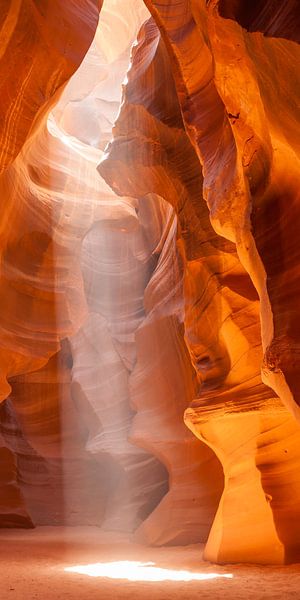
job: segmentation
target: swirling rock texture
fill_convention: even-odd
[[[49,100],[53,102],[56,91],[69,79],[78,67],[91,44],[97,25],[99,11],[102,5],[102,0],[83,0],[79,6],[75,0],[65,3],[61,0],[49,0],[45,2],[21,0],[2,0],[0,20],[1,44],[0,64],[1,72],[0,94],[2,99],[0,113],[0,145],[1,149],[0,164],[0,172],[4,171],[17,155],[28,135],[34,121]]]
[[[206,538],[221,493],[222,477],[218,464],[212,453],[196,442],[183,425],[182,414],[192,396],[195,376],[187,357],[182,324],[182,272],[179,267],[174,241],[176,234],[176,221],[172,210],[162,199],[118,198],[100,179],[94,223],[87,232],[82,243],[81,264],[89,316],[71,342],[73,358],[72,392],[81,413],[88,422],[89,434],[87,449],[96,457],[103,455],[111,457],[110,470],[116,473],[117,483],[111,496],[103,527],[136,529],[138,539],[153,543],[184,543]],[[75,134],[80,141],[98,148],[93,160],[103,157],[101,150],[110,139],[112,124],[119,107],[121,86],[120,62],[125,74],[129,59],[128,50],[124,60],[124,52],[106,58],[109,62],[109,76],[106,63],[95,75],[96,57],[99,48],[103,60],[105,51],[97,34],[90,67],[94,68],[94,79],[84,66],[87,88],[85,98],[79,98],[75,79],[62,97],[55,114],[66,132]],[[147,443],[146,430],[154,431],[155,415],[169,414],[172,409],[173,418],[168,417],[169,440],[162,441],[160,451],[157,444]],[[144,423],[145,435],[137,439],[131,429],[133,415],[136,410]],[[168,469],[170,476],[170,490],[157,510],[145,519],[167,490],[167,472],[163,465]],[[159,347],[159,337],[164,331],[158,321],[164,317],[167,340],[163,352]],[[75,120],[74,114],[81,115],[86,110],[85,123],[95,119],[90,131]],[[206,478],[211,463],[217,464],[215,480],[210,483]],[[169,375],[160,373],[165,354],[168,358]],[[114,98],[114,86],[118,77],[120,82]],[[171,249],[166,266],[166,245]],[[69,99],[72,92],[77,94],[76,102]],[[171,337],[168,331],[171,326],[175,329]],[[163,439],[162,424],[157,423]],[[105,80],[95,86],[95,80]],[[136,4],[141,12],[142,5]]]
[[[3,363],[3,398],[12,390],[3,407],[2,425],[5,442],[14,456],[17,467],[21,508],[37,524],[95,522],[107,529],[135,529],[138,538],[151,543],[184,543],[206,539],[222,489],[222,474],[214,454],[194,438],[184,426],[182,416],[193,395],[195,377],[184,342],[182,287],[182,272],[175,247],[176,221],[172,209],[161,199],[118,198],[98,175],[96,167],[111,136],[112,125],[119,109],[122,80],[128,67],[130,46],[140,24],[149,15],[143,4],[136,2],[136,9],[126,22],[123,3],[104,4],[99,29],[83,63],[49,116],[38,120],[20,153],[2,175],[1,187],[7,201],[6,218],[18,208],[3,252],[2,297],[10,300],[3,314],[7,328],[2,337],[8,363]],[[129,437],[133,416],[143,395],[144,425],[153,429],[161,412],[165,416],[169,439],[159,445]],[[170,490],[159,509],[146,519],[168,490],[170,476]],[[213,463],[217,474],[211,483],[207,475]],[[161,333],[167,339],[163,351],[158,346]],[[162,375],[161,365],[168,356],[168,371]],[[112,48],[107,42],[112,30],[116,33]],[[167,415],[171,409],[173,415],[169,427]],[[4,488],[3,497],[10,503]],[[12,523],[20,524],[17,515]]]
[[[205,555],[208,560],[284,563],[300,559],[300,443],[297,355],[299,343],[297,309],[299,149],[297,132],[299,103],[296,86],[299,57],[297,0],[259,2],[205,0],[132,0],[130,8],[120,0],[105,0],[96,32],[100,2],[34,2],[6,0],[1,16],[1,94],[0,125],[2,217],[1,221],[0,414],[0,525],[29,527],[36,523],[96,523],[106,528],[134,530],[137,539],[151,544],[189,543],[208,538]],[[120,109],[121,84],[130,61]],[[62,87],[87,56],[62,93]],[[140,27],[137,43],[129,50]]]
[[[0,142],[1,154],[0,162],[1,182],[1,285],[0,398],[5,401],[11,389],[7,379],[42,367],[60,347],[59,339],[63,329],[71,327],[66,312],[65,295],[63,291],[55,296],[53,247],[52,208],[46,203],[35,198],[30,182],[35,180],[34,170],[29,173],[26,163],[19,154],[26,139],[28,144],[43,121],[43,114],[55,100],[56,93],[75,71],[82,60],[91,42],[97,26],[100,2],[88,0],[81,3],[82,13],[73,1],[67,4],[60,1],[39,3],[20,0],[10,2],[5,0],[1,4],[0,28],[1,34],[1,91]],[[20,490],[12,491],[19,479],[17,455],[6,460],[6,470],[1,488],[1,506],[9,505],[3,514],[10,513],[10,522],[20,524],[20,515],[26,513],[23,497]],[[16,434],[9,437],[14,440],[21,434],[13,410],[8,411],[4,406],[1,416],[1,426]],[[57,305],[62,297],[63,311],[61,315],[64,322],[60,331],[56,319]],[[8,456],[13,450],[8,446],[7,435],[3,432],[3,455]]]
[[[136,526],[159,501],[167,486],[167,474],[161,463],[127,443],[126,436],[131,414],[127,396],[127,371],[117,351],[115,360],[110,360],[113,350],[110,331],[104,317],[106,303],[110,301],[109,288],[104,293],[104,316],[99,315],[100,328],[93,329],[90,348],[86,342],[79,350],[72,336],[73,357],[70,345],[66,340],[85,323],[85,332],[80,331],[80,339],[84,342],[95,322],[93,299],[89,303],[89,287],[93,289],[94,267],[100,256],[89,256],[85,265],[87,241],[83,242],[82,258],[80,242],[91,238],[90,228],[93,224],[102,223],[100,246],[114,242],[118,231],[133,231],[137,222],[135,209],[127,202],[114,201],[114,196],[97,174],[96,165],[101,157],[101,144],[106,143],[111,130],[111,121],[119,106],[118,97],[129,60],[128,38],[132,37],[141,17],[137,11],[116,51],[108,56],[101,54],[103,40],[96,37],[83,70],[66,90],[54,112],[34,129],[18,157],[2,176],[2,188],[13,206],[20,207],[18,215],[20,222],[14,231],[16,240],[9,240],[9,247],[3,254],[3,293],[11,294],[11,300],[3,317],[8,325],[8,337],[18,336],[22,360],[16,369],[10,355],[6,358],[11,370],[4,373],[11,388],[10,401],[21,431],[30,447],[29,453],[36,468],[40,462],[45,473],[43,490],[58,489],[56,496],[48,496],[42,511],[38,490],[30,498],[28,486],[36,484],[25,450],[18,448],[20,484],[35,516],[35,522],[102,523],[107,503],[117,522],[109,527],[126,528]],[[111,459],[115,454],[125,460],[128,478],[117,495],[117,509],[126,504],[123,487],[138,488],[127,492],[131,524],[116,519],[112,507],[114,503],[106,497],[123,475]],[[80,365],[82,375],[77,374],[77,363],[88,355],[93,377],[100,361],[96,390],[96,414],[101,412],[101,420],[93,418],[93,398],[80,394],[84,377],[84,362]],[[141,289],[150,273],[146,258],[140,256],[141,270],[137,272],[137,288],[133,287],[132,302],[141,303]],[[91,442],[92,436],[101,438],[102,430],[110,426],[109,445]],[[112,272],[120,269],[118,248],[116,258],[107,256]],[[15,358],[17,341],[9,347],[3,334],[4,344]],[[117,317],[127,326],[131,315],[126,312]],[[111,12],[104,11],[101,27],[105,29]],[[126,332],[121,324],[121,345],[126,346]],[[139,325],[133,307],[133,330]],[[93,351],[96,338],[100,347],[99,355]],[[142,238],[135,252],[142,253],[143,249]],[[135,466],[125,453],[129,445],[128,455],[134,455]],[[125,261],[125,265],[131,274],[131,264]],[[129,338],[129,363],[132,342]],[[109,410],[114,416],[109,425]],[[22,312],[16,312],[16,306],[22,307]]]
[[[295,145],[296,105],[294,87],[299,49],[294,42],[267,38],[276,30],[276,37],[286,37],[294,27],[291,2],[290,9],[273,11],[256,6],[252,28],[263,32],[249,33],[232,20],[232,10],[242,19],[243,3],[233,3],[225,16],[226,3],[210,2],[207,6],[198,2],[152,2],[147,4],[160,30],[150,21],[141,32],[139,46],[134,53],[121,113],[114,131],[114,139],[98,169],[117,193],[141,196],[150,192],[165,198],[175,207],[180,223],[180,234],[185,267],[185,333],[192,361],[198,373],[200,392],[185,414],[185,422],[197,436],[213,448],[222,463],[225,476],[225,487],[205,551],[206,558],[216,561],[284,562],[299,559],[299,488],[299,427],[293,416],[298,416],[296,389],[292,397],[291,373],[297,367],[292,353],[297,351],[297,327],[293,323],[297,294],[286,283],[283,266],[287,262],[292,286],[298,261],[289,227],[283,232],[282,218],[288,225],[290,207],[296,203],[299,168]],[[279,190],[284,188],[291,199],[286,209],[278,205]],[[285,71],[279,92],[276,69]],[[277,245],[283,235],[287,236],[289,246]],[[276,105],[280,107],[281,121],[273,111]],[[292,227],[298,228],[296,208]],[[275,209],[276,219],[270,220]]]

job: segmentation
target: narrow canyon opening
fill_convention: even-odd
[[[40,120],[19,157],[21,192],[32,200],[36,230],[24,234],[17,246],[10,248],[9,264],[14,264],[23,242],[24,252],[20,269],[34,281],[44,271],[44,286],[53,292],[51,333],[58,348],[41,367],[9,378],[12,393],[1,405],[1,434],[7,450],[3,457],[15,474],[13,504],[1,516],[2,527],[95,526],[102,532],[128,533],[139,543],[154,545],[183,545],[205,541],[221,496],[223,484],[222,470],[213,452],[193,436],[183,422],[183,413],[197,388],[196,377],[184,339],[184,267],[178,244],[178,224],[174,209],[161,195],[151,192],[139,197],[117,195],[97,170],[112,137],[112,129],[120,111],[123,83],[130,65],[132,47],[143,24],[151,21],[151,16],[141,0],[136,0],[132,15],[119,2],[116,13],[113,2],[107,0],[103,6],[95,36],[79,68],[67,83],[51,111]],[[28,243],[32,248],[30,257],[25,253]],[[211,467],[216,471],[212,480],[208,474]]]

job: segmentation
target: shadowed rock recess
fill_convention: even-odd
[[[130,531],[137,542],[153,545],[206,543],[204,558],[210,561],[282,564],[300,561],[300,321],[299,317],[300,271],[300,80],[300,14],[297,0],[253,0],[103,0],[1,0],[0,27],[0,527],[33,527],[39,525],[96,525],[103,530]]]

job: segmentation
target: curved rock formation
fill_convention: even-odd
[[[29,133],[34,120],[41,117],[42,110],[50,100],[54,102],[55,93],[73,74],[83,59],[91,43],[96,30],[99,12],[103,0],[83,0],[80,5],[74,0],[70,0],[67,5],[63,0],[47,0],[42,4],[36,1],[18,0],[3,0],[1,7],[0,24],[1,47],[0,56],[1,81],[0,86],[1,105],[0,112],[0,174],[13,161],[22,147]]]
[[[49,110],[49,102],[55,102],[56,93],[74,72],[82,60],[91,42],[96,29],[101,1],[86,0],[81,4],[82,12],[74,2],[66,3],[57,0],[40,4],[33,2],[4,0],[1,7],[0,24],[1,99],[0,118],[0,170],[1,204],[1,261],[0,284],[1,288],[0,381],[0,400],[6,399],[11,388],[6,379],[41,367],[60,346],[56,330],[55,303],[52,284],[54,275],[52,231],[51,224],[52,207],[34,201],[34,195],[28,182],[34,174],[28,172],[21,159],[17,157],[25,141],[43,121],[43,110]],[[17,485],[19,477],[16,453],[12,456],[6,437],[3,444],[6,467],[1,493],[4,523],[8,522],[6,516],[12,506],[14,515],[9,522],[19,524],[23,518],[31,523],[30,517],[24,515],[24,501],[20,491],[12,491]],[[1,425],[6,426],[7,419],[5,409],[1,414]]]
[[[9,426],[5,424],[6,440],[17,459],[19,485],[35,523],[96,522],[106,528],[133,529],[145,521],[137,533],[138,538],[151,543],[184,543],[206,539],[222,488],[222,475],[214,455],[194,438],[184,426],[182,416],[195,390],[195,377],[184,342],[182,299],[182,272],[175,247],[176,223],[173,212],[163,200],[118,198],[97,174],[96,167],[110,138],[112,125],[119,109],[121,86],[128,65],[130,45],[140,23],[148,14],[144,6],[138,1],[124,36],[124,5],[104,5],[95,39],[81,67],[67,86],[48,119],[40,119],[16,159],[6,170],[0,183],[8,201],[7,216],[18,208],[11,230],[6,228],[8,242],[3,254],[1,287],[5,298],[11,299],[2,315],[7,331],[1,339],[6,358],[1,364],[3,371],[3,399],[7,396],[10,385]],[[162,418],[172,411],[171,423],[160,429],[161,443],[145,434],[149,423],[148,406],[158,427],[156,412],[162,410]],[[52,497],[54,505],[41,507],[41,488],[58,490]],[[138,430],[130,431],[135,410],[146,431],[141,440]],[[147,519],[168,488],[168,470],[170,474],[170,491],[158,509]],[[116,36],[114,46],[107,48],[107,33],[113,30]],[[212,485],[207,475],[211,464],[215,465],[216,477]],[[42,474],[36,486],[30,464]],[[167,360],[169,375],[162,376],[160,364]],[[95,499],[89,503],[80,488],[86,488]],[[159,350],[160,334],[168,341],[163,350]],[[112,28],[112,22],[120,17],[120,27]]]
[[[3,76],[0,83],[0,187],[2,206],[0,264],[0,525],[30,527],[34,523],[96,523],[106,528],[135,530],[136,539],[152,544],[187,543],[208,539],[204,556],[211,561],[290,562],[300,559],[299,395],[298,381],[299,329],[298,317],[299,145],[299,99],[296,87],[299,59],[299,13],[296,1],[247,2],[226,0],[132,0],[130,13],[123,0],[105,0],[96,32],[101,1],[85,0],[81,2],[5,0],[0,18],[0,59]],[[53,508],[43,501],[43,491],[54,498]],[[138,40],[129,51],[139,28]]]
[[[251,66],[252,53],[261,39],[260,65],[268,66],[268,55],[279,59],[279,45],[264,38],[254,40],[234,23],[219,16],[216,2],[211,2],[206,10],[202,4],[180,2],[173,8],[169,2],[146,2],[159,26],[168,52],[168,57],[151,20],[140,33],[140,45],[135,51],[119,118],[114,131],[114,139],[99,170],[117,193],[143,196],[148,192],[158,194],[173,204],[179,217],[185,264],[185,333],[192,360],[202,384],[199,397],[186,412],[186,422],[196,435],[214,449],[224,468],[225,488],[206,550],[206,558],[216,561],[234,561],[284,562],[297,559],[299,555],[299,530],[292,525],[299,516],[299,481],[296,476],[292,507],[284,472],[297,471],[299,427],[276,395],[261,382],[260,368],[263,361],[260,332],[261,319],[263,348],[271,338],[271,299],[255,233],[249,217],[249,203],[253,201],[252,221],[255,217],[255,201],[262,201],[271,191],[269,185],[271,138],[257,102],[253,113],[254,98],[262,95],[258,88],[261,81]],[[285,354],[279,349],[271,364],[275,340],[264,356],[264,378],[281,396],[293,413],[298,414],[278,364],[283,365]],[[158,93],[153,92],[156,73],[164,82],[164,89],[157,83]],[[232,40],[237,38],[240,52],[233,57]],[[203,171],[203,191],[210,211],[202,199],[201,164]],[[282,469],[273,467],[276,462],[285,464]],[[209,223],[224,237],[217,237]],[[247,270],[259,294],[258,299]],[[237,106],[239,94],[244,105]],[[143,66],[146,55],[148,59],[146,70]],[[272,269],[279,266],[272,259]]]
[[[297,415],[297,391],[294,390],[294,401],[286,378],[291,379],[290,368],[285,362],[286,344],[292,345],[297,353],[297,344],[288,330],[287,318],[282,318],[280,330],[274,333],[278,292],[273,300],[271,280],[275,274],[268,273],[267,260],[270,241],[260,239],[259,224],[265,225],[265,216],[262,207],[267,207],[270,198],[277,198],[276,182],[285,180],[282,169],[290,155],[291,175],[284,187],[294,190],[298,177],[298,165],[294,160],[297,142],[292,132],[297,122],[293,83],[297,77],[295,69],[299,58],[299,47],[295,43],[266,38],[261,34],[246,33],[235,21],[222,18],[218,12],[219,2],[213,0],[205,8],[203,4],[182,2],[177,6],[175,18],[171,3],[145,2],[157,21],[167,42],[185,125],[203,166],[204,174],[204,195],[208,203],[212,222],[217,232],[236,243],[240,260],[250,275],[260,295],[263,345],[266,351],[263,377]],[[282,93],[278,95],[276,74],[279,67],[285,73],[281,86]],[[283,118],[275,123],[270,109],[276,103]],[[282,366],[272,367],[274,355],[278,356],[278,345],[280,350]],[[294,4],[290,3],[288,9],[289,23],[292,18]],[[280,31],[282,13],[278,11],[278,36]],[[264,16],[270,13],[271,2]]]
[[[131,522],[137,526],[137,515],[141,521],[157,502],[159,490],[165,490],[164,473],[146,451],[159,458],[167,467],[171,477],[171,490],[158,508],[137,531],[138,538],[153,543],[184,543],[206,538],[221,490],[222,476],[217,464],[216,478],[212,486],[204,477],[211,462],[216,461],[211,453],[193,439],[183,425],[182,416],[184,408],[188,405],[194,377],[187,356],[183,338],[181,276],[174,248],[166,264],[167,247],[172,247],[176,230],[173,213],[159,199],[118,198],[102,183],[102,200],[99,204],[96,220],[84,239],[81,256],[81,264],[89,313],[89,318],[77,334],[71,340],[74,360],[73,379],[73,393],[92,426],[87,447],[94,455],[109,454],[125,473],[110,502],[110,509],[103,527],[129,527]],[[146,429],[153,430],[146,407],[148,403],[152,411],[161,410],[160,401],[165,403],[164,412],[174,411],[174,423],[173,444],[163,442],[164,434],[160,427],[162,442],[159,450],[157,440],[147,441]],[[159,322],[165,317],[165,328],[175,327],[178,347],[172,358],[174,338],[170,337],[162,357],[169,357],[170,380],[167,388],[162,386],[158,356]],[[97,143],[92,136],[88,142],[104,148],[112,131],[104,127],[113,118],[101,102],[99,110],[104,125]],[[82,106],[64,106],[64,96],[57,110],[63,126],[67,126],[65,115],[75,110],[81,115]],[[138,410],[138,419],[144,424],[145,432],[141,437],[135,427],[130,436],[133,445],[127,441],[134,410]],[[94,96],[96,100],[106,87],[98,85],[82,103],[88,111]],[[168,288],[170,276],[175,285],[163,302],[158,297]],[[175,455],[174,448],[175,441],[185,449]],[[110,77],[115,79],[114,62],[110,62]],[[87,136],[87,129],[79,132],[80,139]],[[156,389],[150,384],[158,378],[160,382]],[[191,452],[195,458],[195,466],[190,465]],[[88,417],[86,406],[87,400],[92,411]],[[178,374],[178,379],[170,376],[174,369]],[[154,292],[158,285],[159,289],[154,303]],[[181,382],[189,383],[186,392]],[[181,315],[179,322],[173,311]],[[172,429],[172,418],[167,428]],[[89,115],[93,116],[94,112],[90,107]],[[185,514],[183,506],[190,508]],[[137,450],[137,444],[145,450]]]

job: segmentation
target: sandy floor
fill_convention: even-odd
[[[269,599],[275,600],[300,599],[300,564],[284,567],[256,567],[244,565],[225,566],[213,565],[201,561],[201,546],[193,546],[182,548],[147,548],[129,543],[125,536],[104,534],[94,527],[63,528],[59,527],[41,527],[35,530],[1,530],[0,535],[0,553],[1,565],[0,600],[59,600],[63,599],[112,600],[149,600],[169,600],[179,598],[184,600]],[[92,570],[97,576],[65,570],[66,568],[91,565],[95,565]],[[176,581],[169,580],[157,581],[155,580],[164,578],[176,577]],[[140,578],[140,581],[129,580],[125,577]],[[197,579],[188,581],[192,576]],[[152,563],[144,567],[143,563]],[[156,581],[144,581],[152,578]],[[110,564],[118,561],[117,565]]]

